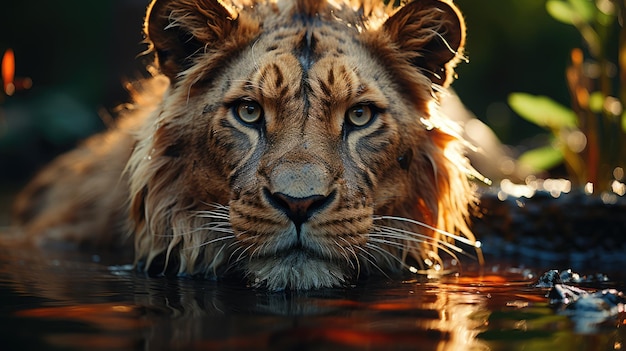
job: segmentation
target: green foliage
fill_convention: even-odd
[[[580,0],[576,0],[567,2],[558,0],[548,0],[546,4],[546,8],[549,14],[555,19],[564,23],[574,25],[577,23],[587,22],[591,21],[595,14],[596,10],[590,1]]]
[[[542,170],[554,168],[564,161],[563,153],[558,149],[551,145],[543,147],[537,148],[524,153],[519,157],[518,162],[522,165],[533,170]]]
[[[576,128],[578,124],[576,114],[570,109],[545,96],[539,96],[523,93],[514,93],[509,96],[509,104],[518,114],[527,120],[539,126],[547,128],[556,133],[563,128]]]
[[[509,96],[509,104],[515,112],[528,121],[548,130],[552,136],[550,145],[528,151],[519,157],[518,162],[527,169],[535,171],[549,170],[564,162],[567,168],[576,175],[582,172],[583,162],[578,154],[584,147],[586,140],[576,142],[572,135],[583,135],[578,128],[579,121],[575,113],[570,109],[545,96],[539,96],[523,93],[514,93]]]
[[[571,180],[580,185],[589,182],[594,183],[599,191],[607,191],[614,180],[613,175],[624,173],[612,170],[626,167],[626,91],[626,29],[618,24],[617,18],[625,16],[626,0],[547,0],[545,9],[556,20],[575,27],[583,39],[588,55],[580,49],[573,49],[571,57],[571,63],[566,72],[566,77],[572,101],[572,108],[566,108],[547,96],[536,96],[524,93],[514,93],[509,96],[509,104],[514,111],[525,119],[550,131],[552,142],[548,145],[527,152],[519,157],[520,163],[538,171],[546,171],[563,162],[570,173]],[[615,53],[614,32],[619,32],[619,43]]]

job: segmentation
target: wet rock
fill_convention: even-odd
[[[560,274],[559,274],[558,270],[550,270],[542,275],[538,280],[538,281],[535,285],[535,287],[542,288],[550,288],[562,283]]]
[[[609,317],[614,316],[625,311],[626,298],[623,292],[613,289],[606,289],[594,292],[588,292],[578,287],[562,284],[556,284],[550,291],[547,296],[551,305],[559,307],[561,312],[574,317],[585,318],[593,316],[598,317]]]
[[[609,278],[605,274],[599,273],[588,275],[581,275],[571,269],[560,271],[556,270],[550,270],[541,275],[534,287],[543,288],[551,288],[558,284],[600,284],[609,282]]]
[[[602,286],[609,282],[609,278],[605,274],[581,275],[570,269],[564,271],[550,270],[541,275],[533,286],[537,288],[551,288],[546,295],[549,305],[553,307],[556,313],[566,316],[573,322],[576,331],[583,333],[592,333],[597,330],[598,326],[615,321],[617,316],[625,312],[626,300],[624,293],[616,289],[592,289],[591,286]]]
[[[616,197],[615,201],[606,202],[600,196],[588,195],[581,191],[559,194],[558,198],[545,191],[535,191],[531,197],[505,195],[497,188],[482,192],[479,211],[473,218],[473,231],[483,244],[483,253],[497,257],[529,259],[535,263],[562,263],[575,267],[587,267],[592,263],[596,268],[623,266],[626,262],[626,237],[622,234],[626,232],[626,196]]]
[[[569,317],[576,327],[577,331],[584,332],[593,332],[597,326],[612,320],[619,315],[625,313],[626,299],[624,293],[615,289],[606,289],[593,292],[589,292],[578,287],[564,284],[555,284],[547,295],[550,305],[556,308],[556,312]]]

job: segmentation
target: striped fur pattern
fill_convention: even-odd
[[[466,222],[474,194],[466,173],[468,167],[462,153],[462,142],[451,131],[451,124],[436,112],[437,97],[449,83],[463,51],[465,28],[457,8],[449,0],[417,0],[395,7],[376,0],[240,0],[156,0],[150,5],[145,28],[160,71],[154,79],[137,85],[139,102],[121,116],[118,126],[55,161],[28,186],[16,203],[16,221],[25,226],[30,238],[40,243],[68,239],[81,244],[124,244],[124,232],[131,232],[137,263],[151,269],[218,278],[231,272],[241,272],[252,285],[275,290],[342,286],[367,273],[382,271],[385,275],[404,270],[410,263],[425,271],[438,266],[441,252],[456,252],[455,239],[474,241]]]

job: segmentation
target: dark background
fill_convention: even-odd
[[[0,54],[9,48],[14,49],[16,60],[16,77],[30,77],[33,87],[8,97],[0,94],[0,190],[19,187],[43,164],[59,153],[72,148],[78,141],[103,128],[117,105],[129,101],[122,82],[144,76],[143,68],[149,59],[140,55],[146,49],[141,32],[144,13],[149,0],[66,0],[58,1],[37,0],[5,2],[0,17]],[[570,49],[582,45],[575,28],[556,22],[545,11],[545,0],[456,0],[465,15],[469,33],[467,47],[470,63],[460,65],[457,70],[460,78],[453,85],[461,99],[476,116],[487,123],[505,143],[515,145],[526,142],[541,130],[513,114],[505,102],[509,93],[518,91],[549,95],[565,105],[570,105],[564,77]]]

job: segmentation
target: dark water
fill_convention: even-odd
[[[530,269],[518,269],[488,262],[481,272],[470,263],[462,274],[435,280],[419,280],[402,282],[364,281],[354,287],[295,294],[258,291],[244,286],[183,278],[148,277],[123,266],[112,266],[107,257],[83,254],[16,249],[0,246],[0,350],[263,350],[450,350],[618,350],[626,347],[624,312],[597,325],[594,320],[574,319],[548,304],[545,289],[531,287],[540,272]]]

